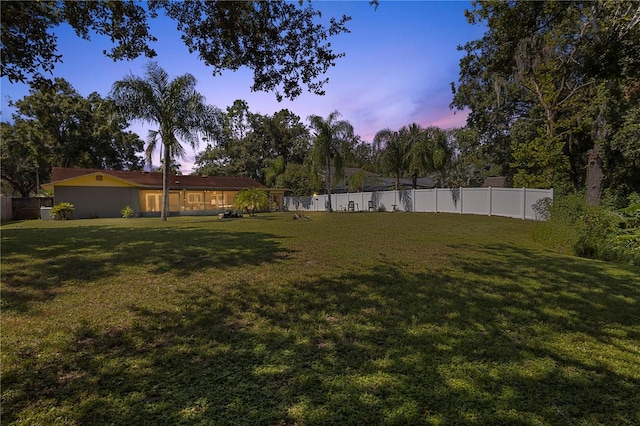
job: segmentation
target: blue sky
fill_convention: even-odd
[[[286,107],[305,121],[310,114],[325,116],[337,109],[341,114],[341,118],[350,121],[363,140],[370,141],[378,130],[388,127],[394,130],[414,122],[424,126],[434,125],[444,128],[464,126],[466,114],[448,109],[452,96],[450,83],[458,80],[459,62],[464,53],[457,50],[457,46],[481,37],[485,27],[468,24],[463,11],[472,7],[468,1],[382,1],[376,11],[367,1],[321,1],[311,3],[323,13],[323,18],[345,14],[353,18],[347,25],[351,32],[334,37],[331,42],[335,51],[347,53],[326,74],[329,79],[324,97],[305,92],[295,100],[278,102],[273,93],[251,92],[252,74],[250,70],[226,71],[220,76],[212,76],[211,71],[194,55],[189,54],[172,22],[166,19],[152,20],[151,31],[159,40],[154,46],[158,56],[153,59],[173,77],[187,73],[193,74],[198,79],[198,90],[206,97],[207,102],[224,110],[237,99],[244,99],[253,113],[272,114]],[[58,47],[64,62],[56,65],[53,76],[66,78],[82,96],[86,96],[95,91],[107,97],[113,83],[128,74],[143,75],[147,58],[115,62],[101,54],[111,46],[107,38],[96,36],[90,42],[78,39],[68,27],[59,27],[55,31],[59,38]],[[7,105],[9,99],[18,100],[28,94],[28,86],[20,84],[10,84],[4,76],[1,82],[1,120],[10,122],[12,110]],[[188,151],[187,157],[181,161],[183,174],[191,171],[195,153]],[[145,140],[149,126],[134,123],[131,128]]]

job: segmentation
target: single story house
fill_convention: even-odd
[[[45,190],[53,192],[55,203],[68,202],[74,204],[74,218],[99,218],[121,217],[121,210],[128,205],[140,216],[160,216],[162,205],[162,172],[126,171],[54,167],[50,183],[42,185]],[[281,210],[284,205],[284,196],[286,189],[269,188],[250,178],[242,177],[214,177],[190,175],[170,175],[169,200],[170,215],[214,215],[230,210],[234,210],[234,198],[241,189],[257,187],[267,192],[270,197],[272,210]]]

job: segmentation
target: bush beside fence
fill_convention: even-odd
[[[542,221],[543,217],[536,207],[540,205],[540,200],[547,198],[553,200],[554,194],[552,189],[508,188],[489,188],[455,188],[429,189],[333,194],[331,200],[333,210],[340,211],[398,211],[473,214],[508,217]],[[285,207],[292,211],[326,211],[328,196],[324,194],[313,197],[285,197]]]

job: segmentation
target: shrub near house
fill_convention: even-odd
[[[65,202],[61,202],[52,207],[51,212],[51,216],[56,220],[65,220],[73,218],[74,209],[74,205],[70,203]]]
[[[264,191],[257,188],[252,188],[248,189],[244,189],[238,193],[235,199],[235,206],[241,209],[245,209],[250,216],[255,216],[257,211],[267,209],[269,205],[269,201],[268,194]]]
[[[130,206],[126,206],[121,210],[122,218],[131,218],[135,216],[135,212]]]

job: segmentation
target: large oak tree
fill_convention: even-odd
[[[14,191],[26,196],[39,190],[38,183],[49,180],[51,167],[82,167],[117,170],[122,169],[134,170],[143,168],[143,160],[137,155],[143,150],[143,142],[136,134],[125,130],[128,125],[117,113],[114,103],[93,92],[86,98],[82,97],[64,78],[52,81],[40,80],[32,82],[29,94],[22,99],[10,103],[16,109],[12,115],[13,123],[2,123],[1,153],[2,157],[2,179],[12,187]]]
[[[1,76],[8,76],[10,81],[25,81],[34,76],[52,71],[63,55],[57,50],[57,39],[54,29],[64,23],[69,24],[80,38],[89,39],[97,34],[109,37],[115,46],[104,53],[115,60],[136,58],[142,55],[154,57],[153,43],[157,39],[150,33],[150,21],[163,13],[174,21],[189,52],[194,53],[218,76],[224,69],[236,70],[242,67],[249,67],[254,73],[253,91],[274,91],[279,99],[286,97],[292,99],[301,94],[303,85],[313,93],[322,94],[327,79],[321,77],[343,53],[334,53],[328,38],[347,31],[345,24],[351,19],[347,16],[322,20],[321,13],[308,3],[281,0],[263,1],[149,1],[143,5],[132,0],[120,1],[99,0],[83,2],[60,1],[21,1],[3,2],[1,10],[2,31],[1,36],[2,59]]]
[[[603,146],[607,157],[629,158],[629,153],[621,155],[618,133],[629,134],[628,121],[620,119],[620,112],[630,109],[638,99],[638,76],[640,72],[640,4],[632,1],[592,1],[542,2],[513,2],[497,1],[473,2],[473,10],[466,12],[470,23],[485,22],[488,29],[481,39],[469,42],[463,48],[467,55],[460,61],[460,77],[452,106],[471,109],[468,124],[478,131],[480,141],[494,157],[493,162],[502,165],[505,173],[512,176],[516,186],[533,186],[580,190],[585,184],[587,151],[597,145]],[[609,186],[617,185],[614,176],[625,175],[626,191],[640,189],[640,184],[630,177],[628,163],[620,164],[606,159]]]

